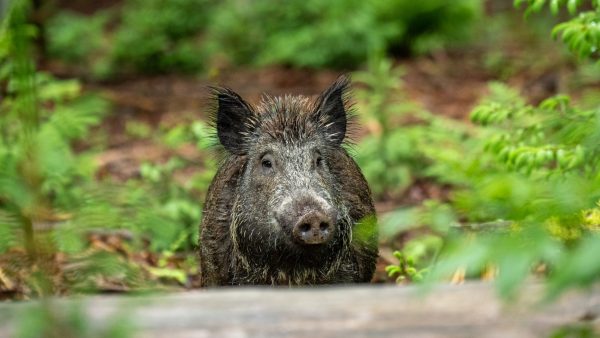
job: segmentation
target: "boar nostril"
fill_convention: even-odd
[[[329,227],[329,223],[323,222],[321,222],[320,225],[320,230],[323,231],[327,230]]]
[[[308,223],[304,223],[299,226],[299,230],[302,232],[306,232],[310,231],[311,227],[312,226]]]

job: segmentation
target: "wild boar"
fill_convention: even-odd
[[[264,97],[259,106],[253,107],[232,90],[224,88],[213,88],[215,106],[212,118],[223,153],[223,160],[208,190],[200,232],[200,254],[201,284],[206,286],[254,284],[281,285],[302,285],[367,282],[372,278],[378,253],[375,212],[369,187],[359,168],[347,151],[347,132],[350,120],[348,97],[349,79],[343,75],[315,100],[300,96]]]

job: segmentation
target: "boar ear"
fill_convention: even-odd
[[[213,94],[216,101],[216,106],[214,120],[219,141],[227,150],[235,154],[242,155],[246,153],[246,142],[253,128],[255,117],[254,113],[250,105],[243,100],[238,94],[227,88],[222,88],[212,87]]]
[[[318,125],[323,128],[326,136],[330,141],[337,145],[341,144],[345,137],[347,125],[346,98],[349,85],[350,82],[348,76],[344,75],[338,78],[332,85],[319,96],[316,103],[316,111],[314,112]]]

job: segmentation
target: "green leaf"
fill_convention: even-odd
[[[567,0],[567,7],[570,14],[573,15],[576,13],[578,5],[579,5],[580,1],[581,0]]]
[[[559,4],[560,0],[551,0],[550,3],[551,12],[555,15],[556,15],[559,13],[560,7],[559,9]]]
[[[0,209],[0,254],[6,252],[10,248],[18,244],[17,239],[17,234],[21,224],[20,224],[18,216],[10,213],[10,212]]]
[[[562,260],[557,265],[557,271],[551,276],[548,287],[547,295],[552,298],[556,296],[564,289],[571,286],[586,286],[596,281],[600,273],[600,262],[597,257],[600,257],[600,238],[597,236],[592,236],[583,240],[572,253],[568,254],[562,256]]]
[[[180,269],[164,268],[148,267],[147,270],[154,276],[160,278],[172,279],[178,281],[181,285],[185,285],[187,282],[187,275],[184,271]]]

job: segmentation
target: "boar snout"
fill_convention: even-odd
[[[292,229],[292,234],[294,241],[300,244],[312,245],[317,244],[323,244],[329,241],[329,239],[333,236],[334,228],[334,222],[331,217],[322,212],[314,210],[302,216],[301,216]]]
[[[330,205],[326,208],[315,201],[307,201],[307,199],[301,199],[297,201],[285,204],[279,211],[277,216],[277,220],[281,227],[289,231],[292,241],[301,245],[312,245],[325,244],[334,236],[337,218],[337,214]]]

